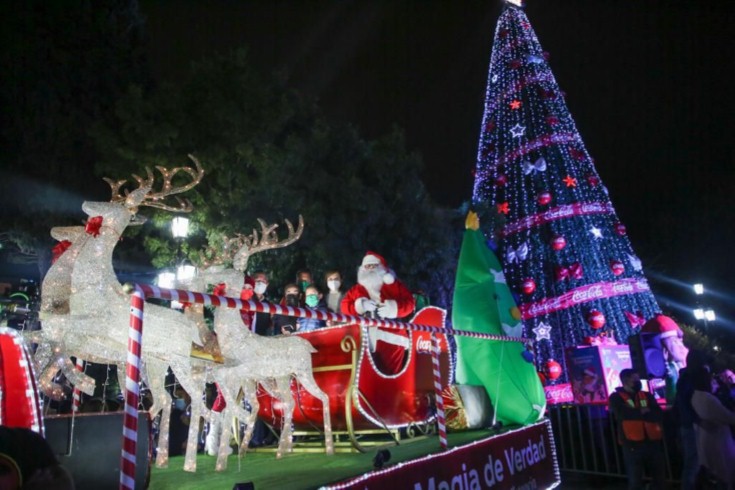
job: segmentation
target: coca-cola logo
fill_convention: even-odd
[[[574,291],[572,297],[572,301],[575,303],[583,302],[598,298],[605,296],[601,285],[594,285],[584,290],[580,290]]]
[[[562,403],[569,402],[573,401],[573,395],[570,382],[558,385],[544,387],[546,398],[549,403]]]
[[[634,288],[632,284],[626,283],[615,283],[613,286],[613,292],[618,293],[633,292]]]
[[[417,353],[431,353],[432,351],[432,343],[430,339],[419,338],[416,345],[416,349]]]

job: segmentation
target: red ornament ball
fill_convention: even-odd
[[[620,236],[625,236],[627,233],[626,226],[619,222],[614,225],[615,232]]]
[[[595,187],[599,184],[599,178],[593,174],[589,174],[586,178],[590,186]]]
[[[624,273],[625,269],[623,263],[617,260],[612,260],[610,263],[610,268],[612,272],[615,276],[618,276]]]
[[[605,317],[602,312],[597,310],[593,310],[589,312],[587,317],[587,321],[592,328],[596,330],[602,328],[605,324]]]
[[[561,376],[562,372],[562,368],[560,364],[552,359],[548,360],[545,366],[546,376],[551,380],[556,380]]]
[[[559,235],[555,235],[552,239],[551,242],[551,246],[555,251],[559,251],[565,248],[566,244],[567,244],[566,240],[563,236]]]
[[[499,187],[502,187],[506,185],[508,180],[506,175],[504,174],[500,174],[496,177],[495,181],[495,185]]]
[[[522,281],[522,283],[521,288],[524,294],[528,295],[532,294],[535,290],[536,289],[536,285],[535,281],[531,278],[527,278]]]
[[[537,201],[539,205],[546,205],[550,203],[552,199],[552,195],[550,192],[546,191],[541,191],[537,196]]]

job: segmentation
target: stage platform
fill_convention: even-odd
[[[232,489],[237,484],[252,483],[252,488],[244,485],[239,488],[268,489],[314,489],[318,488],[407,489],[412,490],[450,488],[456,489],[485,488],[499,489],[552,488],[561,482],[549,422],[543,421],[526,427],[507,430],[497,434],[487,430],[461,432],[448,434],[448,451],[440,451],[438,436],[426,436],[373,448],[367,453],[340,453],[330,456],[324,454],[295,452],[277,460],[272,452],[249,452],[240,461],[235,454],[229,458],[227,471],[214,472],[215,458],[199,454],[196,473],[183,472],[183,456],[170,458],[169,468],[151,468],[149,488],[155,490]],[[373,461],[379,449],[388,449],[391,459],[379,470],[374,468]]]

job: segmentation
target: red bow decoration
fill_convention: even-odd
[[[218,296],[226,296],[226,284],[224,283],[220,283],[215,286],[213,291],[213,295]]]
[[[182,308],[184,310],[185,310],[190,307],[191,307],[191,303],[189,302],[181,302]]]
[[[555,277],[557,281],[561,281],[565,279],[581,279],[583,276],[583,270],[581,264],[578,262],[576,262],[567,267],[559,266],[555,267]]]
[[[644,325],[646,321],[641,312],[633,313],[627,311],[623,311],[626,317],[630,323],[633,328],[640,327]]]
[[[58,259],[72,244],[69,240],[62,240],[53,247],[52,252],[52,259],[51,264],[55,263]]]
[[[101,227],[103,222],[103,216],[96,216],[94,217],[90,217],[87,221],[85,227],[85,232],[88,234],[93,235],[95,238],[99,236]]]

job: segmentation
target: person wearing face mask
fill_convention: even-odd
[[[642,383],[639,375],[634,369],[623,369],[620,374],[622,385],[609,398],[609,406],[618,426],[618,442],[622,446],[628,481],[628,488],[632,490],[643,488],[643,472],[645,467],[652,481],[650,489],[665,489],[665,467],[664,452],[662,444],[663,434],[662,420],[663,412],[652,394],[642,390]]]
[[[274,335],[289,334],[295,332],[297,328],[297,319],[298,318],[286,315],[273,315],[272,322]],[[280,306],[301,307],[299,299],[300,294],[299,287],[295,284],[286,284],[284,291],[284,296],[281,301]]]
[[[341,313],[341,301],[344,296],[344,292],[342,288],[342,280],[340,272],[336,270],[330,270],[325,273],[325,280],[328,288],[328,292],[326,298],[326,304],[329,310],[336,313]]]
[[[309,285],[305,291],[305,304],[307,308],[326,311],[326,306],[323,299],[323,295],[315,285]],[[324,327],[327,323],[325,321],[311,318],[298,318],[297,325],[297,329],[300,331],[309,331]]]
[[[312,274],[310,270],[305,268],[297,271],[296,276],[296,285],[298,286],[300,293],[299,297],[301,306],[304,306],[305,302],[305,291],[308,286],[313,284],[313,279]]]
[[[253,292],[253,299],[262,303],[269,303],[266,293],[269,283],[267,275],[264,271],[258,271],[253,274],[254,283]],[[266,336],[273,335],[271,316],[269,313],[256,312],[253,316],[252,331],[259,335]]]

